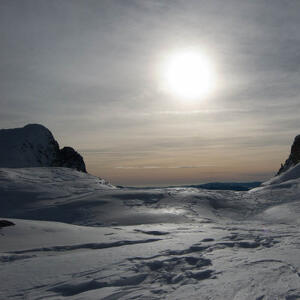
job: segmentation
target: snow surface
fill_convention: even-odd
[[[289,169],[289,171],[282,173],[279,175],[274,177],[262,184],[264,186],[278,184],[295,179],[299,179],[300,177],[300,164],[297,164],[297,165]]]
[[[215,191],[190,188],[119,189],[94,176],[64,168],[44,168],[0,169],[0,219],[12,221],[16,225],[0,228],[0,299],[176,299],[265,299],[300,299],[300,177],[300,166],[296,167],[256,188],[247,192],[227,191]]]

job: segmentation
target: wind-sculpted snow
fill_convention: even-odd
[[[12,219],[16,226],[3,229],[1,233],[0,280],[5,283],[0,292],[0,299],[66,299],[115,299],[260,299],[296,299],[300,298],[299,251],[300,236],[298,227],[290,225],[262,225],[256,222],[247,222],[191,224],[165,224],[110,227],[84,227],[59,223],[36,221],[25,221]],[[150,240],[148,230],[155,232],[162,230],[169,233]],[[38,244],[45,248],[36,248]],[[98,247],[95,241],[100,242]]]
[[[300,179],[291,172],[297,172],[297,166],[273,180],[249,192],[227,191],[213,191],[194,188],[118,189],[91,175],[63,168],[0,169],[0,219],[15,225],[0,228],[0,299],[111,299],[171,299],[236,299],[253,300],[300,299],[300,232],[299,228],[300,202]]]

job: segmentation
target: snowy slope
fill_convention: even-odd
[[[115,189],[115,187],[107,183],[102,179],[95,176],[67,168],[58,168],[51,167],[47,168],[0,168],[0,207],[1,215],[7,217],[15,217],[29,219],[51,220],[69,222],[77,221],[79,224],[82,219],[86,219],[89,208],[103,205],[106,202],[101,199],[102,191],[107,190]]]
[[[15,226],[0,228],[0,299],[156,299],[265,299],[300,299],[300,179],[296,175],[297,166],[272,181],[248,192],[226,191],[212,191],[193,188],[118,189],[91,175],[64,168],[46,168],[0,169],[0,216],[15,223]],[[71,224],[59,223],[54,221],[66,222]]]
[[[0,168],[0,209],[2,217],[42,220],[65,222],[80,225],[109,225],[114,224],[127,225],[168,222],[198,222],[200,218],[209,220],[230,219],[241,220],[254,217],[268,208],[282,204],[290,203],[299,200],[300,190],[300,178],[287,180],[294,177],[293,173],[299,172],[299,166],[292,169],[259,187],[248,192],[232,191],[216,191],[191,188],[123,189],[119,189],[94,176],[66,168]]]
[[[287,171],[278,175],[263,183],[262,186],[266,186],[270,185],[281,184],[281,183],[296,179],[297,181],[300,177],[300,164],[298,164],[293,167],[292,167]]]
[[[86,225],[109,225],[114,224],[127,225],[168,222],[198,222],[200,217],[204,219],[217,219],[228,216],[238,218],[246,213],[250,212],[249,208],[252,204],[251,199],[241,204],[241,197],[245,196],[242,192],[228,191],[213,191],[189,188],[145,189],[118,189],[98,178],[88,174],[65,168],[9,168],[0,170],[0,209],[2,217],[55,221]]]
[[[262,184],[262,186],[254,189],[249,192],[252,198],[255,198],[257,204],[255,205],[257,213],[256,217],[264,220],[265,221],[280,223],[291,223],[300,225],[300,165],[298,164],[287,171],[270,179]]]

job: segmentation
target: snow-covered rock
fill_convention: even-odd
[[[13,222],[6,220],[0,220],[0,229],[4,227],[10,226],[14,226],[15,224]]]
[[[6,129],[0,130],[0,167],[10,167],[14,168],[23,167],[40,167],[42,166],[47,167],[52,166],[53,162],[57,159],[59,152],[59,146],[52,134],[46,127],[36,124],[30,124],[22,128]]]
[[[86,172],[86,168],[82,157],[73,148],[67,147],[60,150],[57,142],[50,131],[44,126],[37,124],[29,124],[22,128],[6,129],[0,130],[0,167],[5,168],[43,167],[52,167],[52,166],[73,168],[79,171]]]

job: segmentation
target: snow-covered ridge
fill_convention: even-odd
[[[22,128],[6,129],[0,130],[0,167],[5,168],[43,167],[51,167],[51,166],[72,168],[81,171],[86,172],[86,168],[83,159],[73,148],[67,147],[60,149],[58,144],[49,130],[44,126],[37,124],[29,124]]]
[[[68,168],[54,167],[34,168],[0,168],[0,206],[1,216],[12,216],[21,218],[47,220],[57,220],[67,222],[80,221],[86,214],[87,208],[91,207],[91,202],[96,205],[102,203],[100,196],[104,190],[110,190],[116,188],[104,180],[92,175]]]

